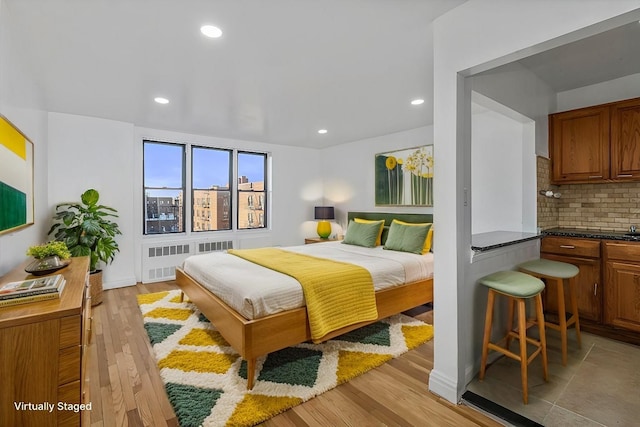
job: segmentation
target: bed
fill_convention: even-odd
[[[278,350],[310,340],[311,336],[308,313],[303,300],[301,304],[292,296],[282,299],[289,302],[278,305],[276,297],[276,303],[265,304],[275,306],[267,310],[254,309],[253,304],[249,304],[253,311],[236,302],[223,292],[212,291],[211,286],[199,273],[190,266],[192,260],[202,260],[201,255],[192,257],[176,270],[176,281],[183,295],[187,296],[210,321],[247,363],[247,388],[252,389],[254,384],[256,363],[257,358]],[[433,277],[431,269],[431,274],[424,274],[415,280],[409,280],[389,286],[385,285],[387,279],[385,272],[373,274],[375,289],[375,304],[377,308],[377,319],[349,325],[333,331],[323,336],[323,340],[327,340],[387,317],[433,301]],[[348,212],[348,220],[359,218],[370,220],[385,220],[385,234],[393,219],[414,223],[432,222],[432,214],[404,214],[357,212]],[[243,268],[245,276],[242,281],[249,277],[255,282],[267,282],[268,275],[279,274],[258,266]],[[320,253],[327,252],[332,244],[338,249],[350,246],[335,242],[307,245],[308,248],[299,247],[283,248],[307,252],[316,245]],[[217,254],[216,256],[236,258],[230,254]],[[431,253],[422,257],[433,257]],[[221,279],[220,282],[223,287],[225,281]],[[226,288],[234,288],[233,283]],[[381,252],[383,248],[374,248]],[[389,253],[395,251],[383,251]]]

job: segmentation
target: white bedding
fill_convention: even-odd
[[[305,306],[302,288],[298,281],[289,276],[252,263],[236,256],[221,252],[191,256],[182,263],[183,270],[247,319],[255,319],[279,312]],[[286,247],[282,249],[314,256],[351,263],[367,269],[371,274],[376,291],[402,284],[430,278],[433,274],[433,254],[418,255],[409,253],[385,250],[381,246],[374,248],[367,248],[335,242],[327,242],[300,246]]]

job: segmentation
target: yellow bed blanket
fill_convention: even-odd
[[[302,286],[307,308],[312,340],[318,343],[327,334],[340,328],[360,322],[376,320],[378,316],[373,282],[370,273],[362,267],[347,263],[292,252],[276,248],[260,248],[256,249],[228,250],[229,253],[270,269],[290,276],[296,279]]]

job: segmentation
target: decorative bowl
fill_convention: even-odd
[[[25,268],[25,271],[33,275],[44,275],[56,271],[65,267],[70,263],[70,259],[64,260],[60,260],[59,257],[55,255],[39,259],[36,259]]]

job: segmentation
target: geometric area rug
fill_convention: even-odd
[[[433,327],[412,317],[399,314],[319,344],[304,343],[277,351],[257,359],[255,382],[252,390],[246,390],[246,363],[187,298],[179,303],[179,290],[138,295],[138,303],[144,319],[144,323],[167,394],[182,427],[201,426],[253,426],[289,409],[374,368],[433,338]]]

